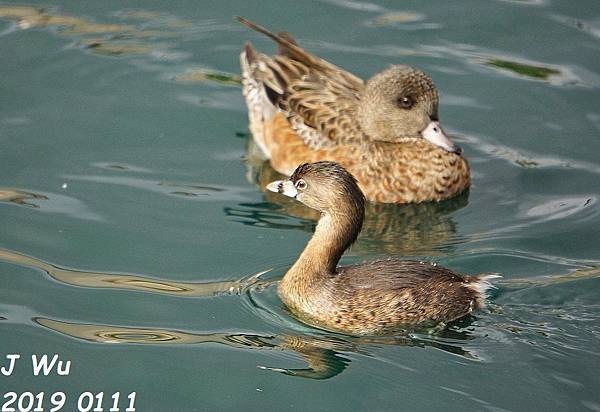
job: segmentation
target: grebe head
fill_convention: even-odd
[[[343,212],[359,214],[364,216],[365,198],[353,175],[336,162],[326,161],[312,163],[305,163],[297,167],[289,179],[280,181],[275,181],[267,185],[267,189],[294,198],[308,206],[321,212],[333,214]],[[350,212],[349,208],[355,210]]]

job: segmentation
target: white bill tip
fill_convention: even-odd
[[[278,180],[279,181],[274,181],[270,183],[266,186],[266,189],[273,192],[282,194],[289,197],[294,198],[299,194],[296,188],[293,183],[289,180],[282,181]]]
[[[460,154],[462,150],[459,146],[455,145],[444,132],[437,121],[432,121],[421,133],[423,138],[449,152]]]

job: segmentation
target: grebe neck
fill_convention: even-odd
[[[364,206],[361,204],[354,207],[345,208],[342,212],[331,213],[327,212],[322,213],[314,233],[304,250],[296,262],[288,272],[289,275],[300,275],[305,276],[329,274],[334,274],[337,265],[344,252],[356,239],[362,227],[364,216]]]

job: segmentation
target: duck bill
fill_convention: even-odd
[[[461,154],[462,150],[459,146],[455,145],[445,133],[437,121],[431,121],[428,125],[421,133],[423,138],[437,146],[447,151],[452,153]]]
[[[278,181],[274,181],[270,183],[266,186],[266,189],[273,192],[282,194],[289,197],[294,198],[298,195],[298,192],[292,181],[288,180],[283,181],[279,179]]]

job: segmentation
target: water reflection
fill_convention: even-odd
[[[61,268],[32,257],[5,250],[0,250],[0,261],[37,268],[45,272],[55,280],[65,284],[81,287],[118,289],[140,291],[163,294],[194,297],[243,294],[249,287],[259,290],[273,282],[260,277],[271,270],[269,269],[238,280],[209,282],[178,282],[152,278],[140,275],[126,274],[117,274],[97,272],[92,272]]]
[[[479,242],[485,240],[506,238],[512,236],[516,233],[555,220],[568,218],[571,223],[584,224],[593,221],[600,215],[600,210],[593,206],[597,203],[597,198],[591,194],[583,194],[558,197],[559,196],[537,196],[531,200],[524,197],[521,201],[512,223],[499,227],[470,234],[467,236],[469,242]],[[541,256],[530,253],[532,258],[542,258],[542,260],[559,260],[559,256]],[[580,259],[573,262],[576,263],[596,265],[597,261]],[[518,253],[516,250],[508,253]],[[500,252],[496,248],[495,253]]]
[[[521,63],[520,62],[498,59],[491,59],[484,63],[488,66],[510,71],[518,75],[528,77],[535,79],[546,80],[553,76],[561,75],[561,72],[554,68],[537,65]]]
[[[4,188],[0,188],[0,202],[8,202],[23,206],[34,208],[39,208],[40,206],[32,202],[36,200],[48,200],[47,196],[40,194],[13,189]]]
[[[540,81],[545,81],[552,85],[561,86],[598,87],[597,76],[578,66],[572,65],[561,65],[545,63],[511,55],[502,51],[490,50],[475,45],[460,43],[448,43],[444,45],[421,45],[419,50],[437,57],[476,67],[485,67],[496,71],[501,74],[517,77],[527,80]]]
[[[90,165],[98,168],[108,170],[113,170],[125,172],[144,173],[153,173],[153,170],[143,167],[133,165],[124,163],[110,162],[95,162]]]
[[[241,85],[241,77],[236,75],[231,74],[222,72],[210,72],[204,69],[194,69],[196,70],[189,71],[176,76],[174,80],[181,82],[200,82],[208,80],[215,81],[224,84],[234,85],[237,86]]]
[[[392,26],[404,30],[431,30],[440,29],[443,25],[431,21],[427,22],[424,14],[406,11],[398,11],[396,12],[390,12],[381,14],[373,19],[367,20],[364,24],[367,26],[377,27]]]
[[[23,29],[36,28],[57,28],[63,33],[69,35],[80,35],[104,33],[128,33],[135,34],[139,32],[134,26],[122,24],[106,24],[96,23],[84,18],[53,12],[43,8],[24,6],[4,5],[0,7],[0,17],[10,18],[15,20],[19,28]]]
[[[539,277],[530,277],[511,279],[500,279],[495,283],[502,289],[520,290],[538,286],[550,286],[575,281],[600,278],[600,266],[596,266],[592,267],[580,268],[565,274],[548,275]]]
[[[491,158],[500,159],[524,168],[560,168],[577,170],[587,173],[600,174],[600,167],[598,164],[575,159],[562,156],[558,157],[522,149],[516,149],[497,141],[488,136],[484,137],[471,133],[467,135],[459,133],[453,133],[453,140],[466,143],[472,147],[476,147],[478,151]],[[593,116],[587,116],[592,122],[596,122]]]
[[[597,39],[600,38],[600,28],[597,21],[591,20],[586,20],[569,16],[558,14],[556,14],[551,16],[552,19],[564,25],[574,28],[590,35]]]
[[[61,194],[54,192],[37,193],[14,188],[4,188],[0,187],[0,204],[2,202],[35,209],[40,212],[49,213],[63,214],[80,219],[100,221],[104,219],[99,215],[93,212],[80,200],[65,194]],[[63,193],[65,193],[66,187],[66,183],[63,187]]]
[[[457,226],[451,215],[468,204],[468,191],[461,195],[443,202],[432,202],[403,205],[369,203],[366,208],[364,225],[359,240],[351,249],[351,253],[364,255],[377,254],[387,254],[408,256],[423,255],[439,255],[446,252],[462,241],[457,231]],[[269,182],[283,178],[267,162],[252,159],[248,161],[248,178],[257,185],[260,190],[265,191],[265,203],[243,203],[236,207],[225,208],[226,215],[235,217],[244,224],[284,229],[296,229],[313,231],[320,214],[298,202],[264,189]],[[290,222],[288,216],[299,218],[297,222]]]
[[[148,191],[165,195],[172,195],[180,197],[193,198],[200,201],[212,201],[216,202],[227,201],[244,201],[250,199],[250,195],[253,191],[246,187],[238,186],[210,185],[198,183],[158,181],[151,178],[147,178],[123,176],[91,175],[64,175],[63,178],[76,181],[83,181],[118,186],[123,186]]]
[[[407,11],[400,11],[398,12],[390,12],[384,13],[372,19],[368,23],[368,25],[377,26],[388,26],[403,23],[411,23],[424,20],[425,16],[420,13],[411,12]]]
[[[39,325],[71,337],[95,343],[116,344],[153,344],[164,345],[213,343],[235,348],[248,349],[290,351],[300,356],[308,365],[304,368],[286,368],[259,365],[258,368],[279,372],[287,375],[312,379],[327,379],[337,375],[347,368],[351,361],[344,353],[352,353],[367,356],[372,356],[370,352],[380,345],[387,345],[422,348],[430,347],[445,351],[472,360],[479,360],[478,354],[465,348],[466,343],[472,339],[463,319],[463,325],[444,331],[438,336],[424,336],[412,335],[388,337],[356,337],[297,335],[282,335],[276,336],[245,333],[195,333],[155,328],[122,327],[110,325],[91,324],[68,322],[39,317],[32,320]]]
[[[92,53],[116,57],[125,56],[146,56],[153,61],[157,60],[166,62],[179,61],[189,58],[189,54],[175,50],[177,43],[169,41],[200,36],[218,31],[231,31],[234,23],[223,24],[213,20],[197,21],[190,21],[162,13],[140,10],[130,10],[114,13],[121,21],[117,23],[98,23],[87,18],[65,14],[55,9],[49,9],[24,5],[0,5],[0,18],[13,19],[16,28],[24,30],[35,28],[48,29],[61,36],[75,39],[79,47]],[[233,74],[212,70],[202,67],[187,70],[182,74],[171,76],[175,81],[190,82],[213,82],[236,85],[240,84],[239,77]]]

